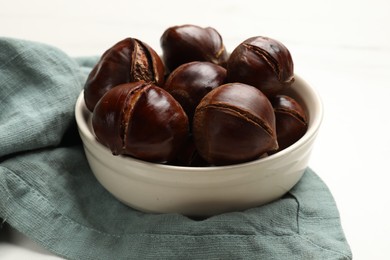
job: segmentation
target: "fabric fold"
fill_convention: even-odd
[[[68,128],[73,119],[75,101],[83,85],[86,75],[80,72],[79,65],[64,53],[56,48],[44,44],[8,38],[0,38],[0,138],[1,142],[0,157],[8,154],[50,146],[55,146],[59,144],[60,138]]]

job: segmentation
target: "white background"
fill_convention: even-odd
[[[188,23],[214,27],[220,32],[229,51],[246,38],[259,35],[267,36],[280,40],[289,48],[295,63],[295,71],[307,80],[322,96],[325,109],[325,118],[309,164],[330,188],[338,206],[344,231],[355,259],[390,259],[390,196],[389,192],[390,174],[390,26],[390,1],[382,0],[311,1],[307,0],[285,1],[231,1],[206,0],[188,1],[152,1],[148,0],[128,1],[74,1],[42,1],[0,0],[0,35],[44,42],[56,46],[72,56],[99,55],[118,41],[129,36],[141,39],[160,52],[159,39],[166,27]],[[44,251],[23,236],[14,231],[0,243],[0,259],[19,259],[26,257],[42,259]]]

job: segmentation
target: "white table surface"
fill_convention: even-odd
[[[382,0],[311,1],[307,0],[287,1],[231,1],[212,1],[208,0],[186,1],[93,1],[77,1],[73,0],[59,1],[39,0],[35,1],[9,0],[0,0],[0,35],[44,42],[58,47],[72,56],[99,55],[118,41],[129,36],[139,38],[160,52],[159,39],[166,27],[187,23],[215,27],[223,37],[226,46],[230,51],[239,43],[250,36],[263,35],[278,39],[288,47],[293,56],[296,71],[318,90],[324,102],[325,118],[309,164],[329,187],[338,206],[344,231],[355,259],[390,259],[390,196],[389,192],[390,174],[390,15],[390,1]],[[57,259],[38,245],[13,229],[5,234],[3,228],[0,240],[0,259]]]

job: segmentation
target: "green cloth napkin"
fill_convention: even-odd
[[[147,214],[128,207],[119,202],[99,184],[91,172],[85,157],[74,119],[74,107],[76,99],[83,87],[85,79],[98,57],[72,59],[57,48],[40,43],[0,37],[0,217],[12,226],[55,254],[68,259],[352,259],[351,251],[343,233],[337,208],[329,190],[317,175],[309,167],[300,182],[281,199],[263,206],[244,211],[221,214],[200,221],[178,214]]]

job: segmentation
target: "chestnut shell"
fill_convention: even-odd
[[[173,160],[183,144],[186,142],[189,133],[188,118],[178,102],[167,92],[161,88],[150,83],[141,81],[122,84],[111,89],[99,100],[93,112],[92,121],[93,128],[98,140],[104,145],[110,148],[114,155],[128,155],[142,160],[154,162],[163,163]]]
[[[191,122],[196,107],[204,96],[212,90],[217,87],[224,84],[226,80],[226,69],[218,65],[208,62],[193,61],[195,62],[185,63],[176,68],[169,76],[166,81],[164,88],[166,90],[181,104]]]
[[[217,88],[208,93],[202,100],[196,109],[193,122],[193,133],[196,146],[200,155],[208,162],[215,165],[226,165],[244,162],[256,159],[266,152],[278,149],[275,125],[275,118],[272,106],[267,97],[259,90],[251,86],[240,83],[228,83]]]
[[[263,92],[266,96],[271,97],[290,87],[294,80],[293,61],[289,51],[280,41],[266,37],[259,36],[255,37],[252,37],[239,44],[232,52],[227,63],[227,72],[228,82],[240,82],[254,86]]]
[[[160,39],[160,43],[162,50],[164,63],[168,71],[172,71],[182,64],[194,61],[208,61],[220,65],[225,66],[227,61],[228,55],[221,36],[214,28],[210,27],[203,28],[195,25],[185,24],[187,25],[174,26],[165,30]]]
[[[161,59],[157,53],[147,44],[135,38],[127,38],[120,41],[106,51],[92,70],[89,75],[85,84],[84,89],[85,102],[88,109],[92,111],[99,100],[108,90],[120,84],[142,80],[153,83],[159,86],[164,84],[165,69]]]
[[[174,161],[170,162],[171,165],[179,166],[194,167],[206,167],[211,165],[201,157],[198,152],[195,145],[192,134],[187,138],[187,142],[183,145],[181,150],[178,152],[177,156],[174,160]]]
[[[275,115],[276,121],[276,128],[279,147],[278,151],[283,150],[297,141],[306,133],[308,126],[308,121],[307,116],[304,110],[300,104],[293,98],[289,96],[283,95],[278,95],[271,99],[271,102],[274,108]]]

